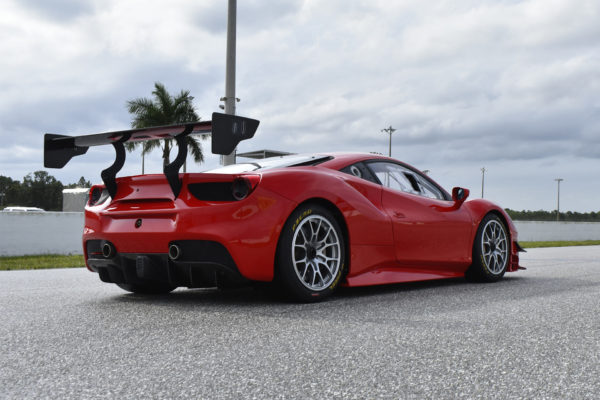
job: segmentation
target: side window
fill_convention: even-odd
[[[342,169],[340,171],[372,182],[378,184],[377,178],[375,178],[371,172],[361,161],[357,163],[353,164]]]
[[[439,189],[438,189],[425,178],[411,170],[395,163],[383,162],[373,162],[368,164],[370,168],[379,180],[381,184],[392,189],[408,193],[430,198],[443,200],[445,198]]]
[[[383,162],[374,162],[369,164],[369,166],[381,183],[383,185],[392,189],[413,194],[421,194],[420,188],[416,179],[411,171],[393,163]]]
[[[444,200],[445,198],[442,192],[436,187],[422,177],[417,175],[416,177],[420,187],[422,195],[429,198],[441,200]]]

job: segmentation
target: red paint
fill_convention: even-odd
[[[175,240],[212,240],[223,244],[231,255],[241,274],[250,280],[269,281],[273,279],[277,243],[286,220],[298,205],[307,201],[319,201],[338,211],[347,229],[349,262],[345,286],[358,286],[462,276],[471,263],[473,240],[480,221],[489,212],[496,212],[505,220],[513,242],[517,241],[517,232],[512,222],[503,209],[488,201],[479,199],[468,201],[457,208],[452,200],[434,200],[419,196],[397,192],[338,170],[358,161],[374,159],[392,160],[386,157],[368,154],[344,154],[317,166],[269,169],[233,175],[209,174],[181,174],[183,186],[179,196],[176,200],[163,174],[119,178],[116,198],[99,205],[86,207],[83,240],[98,239],[109,240],[120,253],[168,253],[168,243]],[[251,184],[251,193],[241,201],[210,202],[196,199],[187,189],[189,183],[231,181],[241,177]],[[518,270],[518,254],[514,242],[508,271]],[[136,221],[141,218],[143,223],[136,229]]]

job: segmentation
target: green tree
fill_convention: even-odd
[[[200,120],[192,104],[193,98],[188,91],[181,91],[176,97],[169,94],[164,85],[156,81],[153,93],[153,99],[143,98],[137,98],[127,102],[128,112],[134,116],[131,124],[133,128],[145,128],[155,126],[160,126],[190,122],[195,122]],[[157,147],[162,149],[163,165],[169,164],[170,151],[173,146],[173,139],[168,139],[164,140],[151,140],[137,143],[131,142],[125,144],[128,151],[133,151],[142,142],[142,156],[144,156]],[[195,137],[187,136],[188,151],[193,157],[195,162],[200,162],[204,161],[201,144]]]
[[[84,176],[80,177],[79,181],[75,183],[69,184],[63,187],[70,189],[73,188],[90,188],[92,185],[90,181],[85,180]]]
[[[534,221],[556,221],[556,210],[550,211],[539,210],[535,211],[527,210],[518,211],[509,209],[505,210],[513,220]],[[600,222],[600,212],[581,213],[577,212],[568,211],[560,213],[560,221],[585,222]]]
[[[22,191],[21,183],[10,178],[11,177],[0,176],[0,207],[3,207],[11,205],[21,205],[24,197]]]
[[[27,206],[39,207],[49,211],[62,211],[62,196],[63,184],[45,171],[35,171],[32,177],[31,173],[24,177],[22,187],[26,200],[24,205]]]

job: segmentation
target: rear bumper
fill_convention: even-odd
[[[284,222],[295,206],[293,202],[259,187],[246,200],[233,202],[207,202],[195,200],[185,191],[176,201],[161,201],[149,199],[130,201],[119,201],[86,208],[83,244],[88,268],[93,271],[103,268],[123,270],[134,270],[137,274],[137,257],[146,256],[152,261],[149,265],[161,265],[158,269],[193,270],[235,271],[247,280],[256,281],[272,281],[274,273],[274,261],[278,239]],[[198,244],[209,242],[219,246],[231,262],[215,262],[207,252],[200,251],[195,258],[185,260],[185,266],[179,264],[183,260],[168,260],[169,245],[174,242],[194,242]],[[87,244],[107,241],[113,244],[117,255],[112,262],[107,262],[99,249],[92,251]],[[179,286],[196,287],[196,272],[184,272],[194,277]],[[101,273],[111,279],[121,279],[117,272],[113,272],[114,277]],[[207,253],[210,259],[204,259]],[[217,265],[210,266],[205,263]]]
[[[178,258],[173,260],[167,253],[121,253],[115,252],[105,257],[100,250],[104,244],[113,244],[103,240],[89,240],[86,244],[87,263],[90,269],[98,273],[102,281],[112,283],[132,284],[159,283],[166,283],[173,287],[187,287],[191,288],[240,285],[248,282],[242,276],[228,251],[221,244],[211,241],[184,241],[172,242],[182,250]]]

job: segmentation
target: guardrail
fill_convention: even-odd
[[[22,212],[6,213],[0,212],[0,256],[11,256],[45,254],[82,254],[82,247],[81,238],[84,221],[84,216],[82,212],[55,212],[33,213]],[[514,221],[519,233],[519,241],[591,240],[600,240],[600,223],[572,222],[552,222]]]

